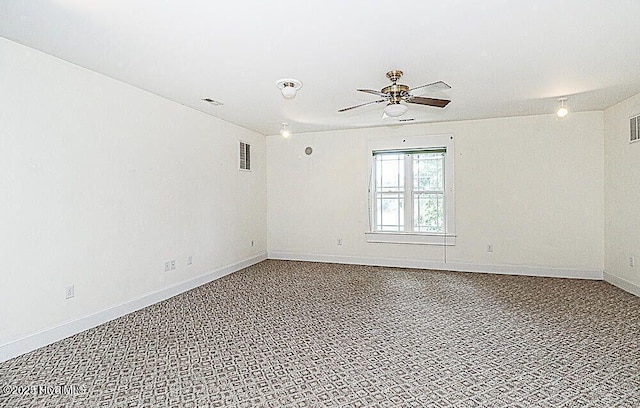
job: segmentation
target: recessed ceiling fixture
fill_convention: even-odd
[[[563,118],[568,115],[568,109],[564,104],[564,103],[567,99],[566,97],[562,97],[557,99],[557,101],[561,103],[561,106],[557,109],[556,114],[559,118]]]
[[[290,78],[281,79],[277,81],[276,85],[281,91],[283,96],[288,99],[292,99],[296,96],[297,92],[302,86],[302,82],[298,80]]]
[[[281,126],[280,135],[284,138],[289,138],[291,134],[288,123],[282,123]]]

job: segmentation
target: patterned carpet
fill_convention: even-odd
[[[0,407],[10,407],[496,407],[640,407],[640,299],[603,282],[576,280],[431,271],[282,261],[266,261],[196,289],[33,352],[0,364]]]

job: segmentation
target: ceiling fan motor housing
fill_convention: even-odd
[[[382,89],[381,92],[390,95],[390,103],[399,103],[402,97],[408,95],[409,87],[405,85],[395,83]]]

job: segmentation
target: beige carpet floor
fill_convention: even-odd
[[[266,261],[196,289],[30,353],[0,364],[0,407],[453,407],[640,407],[640,299],[601,281],[575,280],[281,261]]]

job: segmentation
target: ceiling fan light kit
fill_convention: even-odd
[[[390,103],[385,107],[384,111],[387,116],[392,117],[397,117],[401,116],[405,113],[407,112],[408,108],[406,105],[399,103]]]
[[[292,99],[296,96],[297,92],[302,86],[302,82],[298,80],[290,78],[285,78],[277,81],[276,86],[280,89],[283,96],[288,99]]]
[[[367,105],[388,102],[383,112],[390,117],[398,117],[403,115],[409,109],[404,103],[411,103],[435,107],[444,108],[451,101],[446,99],[440,99],[416,96],[411,94],[413,90],[420,89],[424,92],[429,91],[435,91],[452,88],[442,81],[439,81],[416,87],[410,88],[406,85],[396,83],[402,77],[403,72],[399,70],[388,71],[386,75],[392,84],[383,88],[379,91],[372,89],[356,89],[358,91],[372,94],[382,98],[378,100],[364,103],[339,110],[338,112],[342,112]]]

